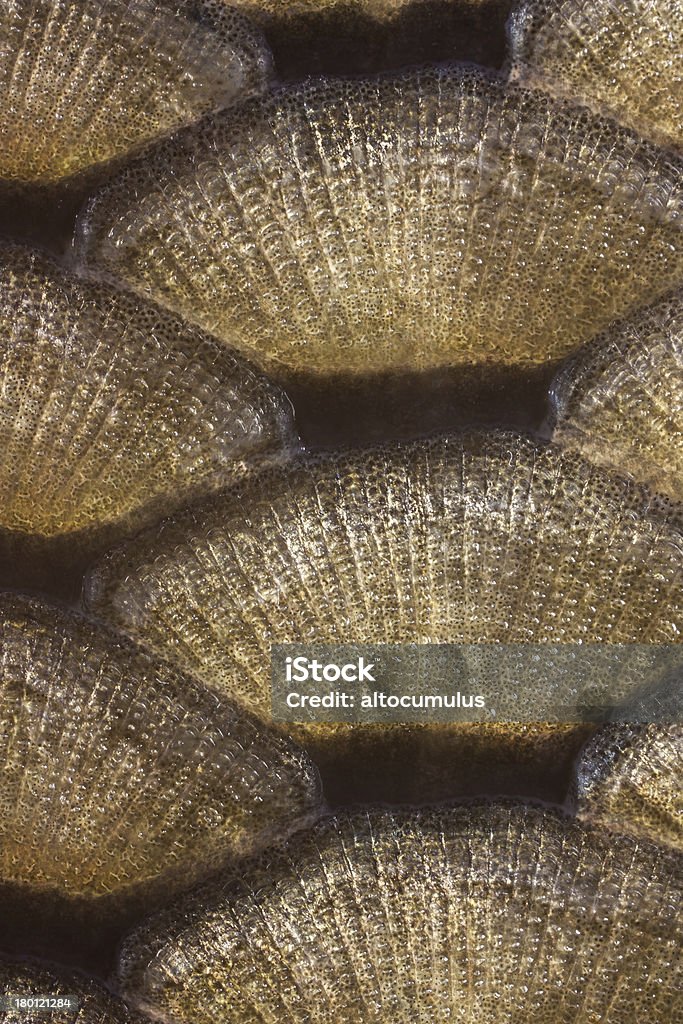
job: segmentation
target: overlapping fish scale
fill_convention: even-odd
[[[611,837],[534,808],[492,806],[411,811],[365,811],[331,820],[241,874],[199,891],[141,927],[123,944],[119,976],[127,997],[162,1021],[199,1024],[225,1019],[237,1024],[356,1024],[433,1024],[457,1021],[467,1024],[511,1024],[532,1019],[542,1024],[620,1024],[646,1018],[654,1024],[673,1024],[683,1019],[680,989],[681,857],[626,838],[615,846]]]
[[[679,290],[628,319],[612,325],[562,366],[551,386],[553,441],[581,452],[592,461],[626,473],[679,501],[683,500],[683,294]]]
[[[47,1019],[54,1024],[143,1024],[147,1019],[128,1007],[97,982],[77,973],[27,960],[0,959],[0,997],[9,1000],[13,997],[30,999],[35,998],[48,997],[58,1002],[51,1004],[52,1008],[2,1007],[2,1024],[33,1024]],[[72,1008],[62,1008],[58,1001],[68,997],[76,1003]]]
[[[577,813],[582,820],[605,826],[616,832],[625,832],[683,849],[683,798],[681,792],[681,780],[683,776],[683,727],[679,724],[650,724],[604,725],[587,744],[580,756],[576,770],[575,791]]]
[[[146,144],[265,88],[270,76],[270,54],[258,30],[240,13],[213,0],[32,0],[6,0],[0,14],[0,181],[14,185],[50,185],[128,156]]]
[[[683,144],[683,11],[677,0],[523,0],[508,22],[512,80],[537,86],[588,104],[594,109],[613,114],[648,138],[680,149]]]
[[[269,715],[271,643],[567,643],[676,644],[681,628],[681,519],[676,506],[652,498],[640,487],[603,471],[564,449],[504,433],[456,435],[306,458],[291,467],[272,469],[249,483],[146,532],[103,558],[92,572],[86,590],[89,607],[132,636],[178,662],[217,690],[227,691],[260,714]],[[479,672],[494,683],[503,663],[493,648],[483,647]],[[531,702],[549,684],[543,670],[533,686],[527,677],[521,699]],[[588,684],[576,663],[578,693]],[[532,651],[526,671],[532,673]]]
[[[295,445],[291,405],[284,394],[259,373],[203,333],[151,305],[100,282],[78,279],[42,254],[16,245],[0,249],[0,526],[3,530],[49,538],[102,528],[135,529],[197,497],[205,496],[243,476],[251,465]]]
[[[43,893],[88,900],[109,896],[121,900],[180,891],[234,858],[278,838],[318,815],[320,787],[317,771],[302,751],[248,716],[228,700],[211,695],[190,678],[76,614],[23,598],[7,596],[0,599],[0,840],[0,880],[39,897]]]
[[[233,114],[208,119],[130,167],[95,195],[82,215],[77,235],[80,257],[205,327],[262,365],[301,374],[358,374],[478,364],[540,365],[565,356],[618,317],[674,286],[683,273],[681,159],[654,147],[615,123],[533,91],[506,86],[501,78],[470,66],[428,67],[375,78],[311,80],[282,90]]]

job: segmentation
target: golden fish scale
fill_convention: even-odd
[[[313,458],[292,467],[268,471],[253,482],[147,532],[108,555],[95,567],[86,590],[90,607],[129,634],[173,658],[213,687],[226,690],[263,715],[268,712],[270,643],[565,642],[676,643],[681,626],[680,521],[676,508],[650,499],[643,490],[557,448],[507,434],[451,436]]]
[[[27,961],[0,960],[0,996],[53,996],[57,998],[67,996],[75,997],[79,1002],[79,1009],[67,1010],[56,1009],[49,1012],[30,1012],[26,1009],[4,1010],[2,1017],[3,1024],[28,1024],[48,1020],[53,1024],[143,1024],[147,1019],[127,1007],[99,983],[80,974],[65,972],[62,968],[52,967]]]
[[[624,123],[665,145],[680,147],[683,143],[683,12],[678,0],[543,0],[526,0],[514,13],[509,23],[512,75],[514,80],[539,86],[614,114]]]
[[[655,842],[683,849],[683,798],[681,794],[681,780],[683,776],[683,727],[679,724],[629,724],[602,727],[585,747],[578,762],[576,772],[576,791],[577,813],[581,819],[615,831],[632,833]]]
[[[270,72],[270,56],[258,32],[245,18],[228,8],[201,0],[178,0],[167,4],[153,0],[6,0],[0,14],[0,179],[19,184],[50,184],[115,159],[125,157],[142,146],[240,98],[263,90]]]
[[[568,354],[615,318],[676,284],[683,269],[677,247],[681,225],[681,163],[675,155],[659,151],[617,125],[536,92],[507,87],[492,73],[458,66],[414,70],[377,78],[316,80],[285,89],[229,115],[208,119],[136,163],[94,196],[81,219],[77,242],[81,258],[195,321],[271,369],[308,373],[367,373],[382,370],[417,370],[473,363],[539,365]]]
[[[243,713],[230,702],[212,696],[194,682],[81,617],[36,602],[5,596],[0,601],[0,818],[0,880],[38,894],[43,892],[88,898],[181,890],[236,856],[276,838],[317,813],[320,796],[317,771],[301,751]]]
[[[371,1024],[434,1024],[441,1021],[484,1024],[520,1024],[531,1019],[543,1024],[623,1024],[646,1019],[655,1024],[674,1024],[683,1018],[680,990],[680,856],[624,838],[616,847],[609,837],[537,808],[497,807],[362,812],[332,819],[233,878],[206,887],[145,924],[123,944],[119,978],[128,997],[161,1020],[202,1024],[226,1018],[235,1024]]]
[[[295,443],[289,399],[263,377],[204,334],[156,308],[100,282],[79,280],[43,255],[21,247],[7,246],[0,251],[0,528],[48,538],[106,526],[137,528],[194,497],[205,496],[246,473],[249,461],[273,455]]]
[[[609,328],[562,366],[551,387],[553,407],[553,441],[581,452],[592,461],[625,473],[679,501],[683,500],[683,294],[677,292],[664,300]]]

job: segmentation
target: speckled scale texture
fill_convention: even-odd
[[[416,0],[230,0],[231,5],[240,9],[248,11],[250,16],[254,18],[266,18],[276,15],[281,15],[284,11],[294,13],[324,10],[330,8],[345,6],[366,12],[377,17],[388,17]]]
[[[244,12],[255,22],[266,24],[275,19],[291,18],[312,13],[316,14],[333,10],[344,10],[350,17],[355,16],[360,19],[364,16],[368,16],[379,21],[389,21],[408,6],[418,8],[423,4],[428,6],[429,0],[218,0]],[[488,0],[455,0],[454,6],[457,13],[468,9],[480,7],[486,4]]]
[[[506,434],[472,434],[309,458],[293,468],[270,470],[248,485],[146,532],[104,558],[93,571],[86,589],[90,606],[125,632],[174,658],[213,687],[226,690],[262,714],[269,712],[271,642],[536,642],[553,641],[676,642],[681,628],[681,514],[672,506],[651,500],[639,487],[605,473],[561,449]]]
[[[243,15],[211,0],[43,0],[5,0],[0,11],[0,179],[16,184],[51,184],[128,155],[145,144],[247,96],[263,91],[270,74],[270,55],[257,29]]]
[[[317,771],[300,750],[250,718],[226,700],[216,699],[193,681],[77,615],[19,598],[0,599],[0,856],[0,879],[38,894],[54,892],[68,897],[93,899],[107,895],[125,898],[130,894],[179,891],[223,864],[232,856],[249,852],[316,815],[320,799]]]
[[[305,373],[357,373],[482,363],[536,365],[567,355],[615,318],[674,286],[683,272],[681,162],[608,121],[596,119],[587,111],[556,103],[541,93],[507,87],[491,73],[455,65],[368,79],[317,80],[283,90],[234,114],[209,119],[132,166],[97,194],[82,215],[77,235],[80,257],[197,322],[264,365]]]
[[[617,832],[627,832],[683,850],[683,726],[654,724],[634,725],[604,725],[586,745],[578,762],[576,774],[576,799],[577,813],[582,820],[592,822]]]
[[[228,1020],[233,1024],[455,1024],[594,1024],[627,1024],[647,1020],[654,1024],[675,1024],[683,1019],[680,991],[681,857],[625,839],[617,847],[605,836],[538,809],[495,807],[364,813],[334,819],[243,874],[241,883],[219,883],[180,904],[133,935],[123,947],[120,969],[125,990],[160,1020],[197,1024]]]
[[[0,525],[4,530],[50,537],[109,526],[132,529],[196,497],[206,495],[244,475],[251,463],[271,456],[295,443],[291,406],[280,390],[211,338],[153,306],[101,283],[79,280],[39,253],[16,246],[0,249]]]
[[[624,123],[665,145],[683,147],[683,12],[679,0],[524,0],[509,21],[512,78],[586,103],[595,109],[613,113]]]
[[[6,1010],[2,1013],[2,1024],[41,1024],[47,1020],[52,1024],[144,1024],[149,1019],[130,1009],[119,999],[115,997],[99,983],[82,975],[28,961],[0,960],[0,996],[70,996],[78,999],[80,1006],[78,1010],[53,1010],[49,1012],[32,1012],[26,1009]]]
[[[639,480],[679,501],[683,500],[683,292],[678,291],[664,300],[611,327],[563,365],[551,387],[553,410],[553,441],[581,452],[593,461],[629,473]]]

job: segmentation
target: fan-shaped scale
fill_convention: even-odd
[[[632,483],[599,470],[573,454],[508,434],[472,434],[313,457],[264,473],[252,482],[146,532],[103,558],[92,572],[86,591],[90,607],[126,632],[177,661],[214,688],[227,691],[264,716],[270,708],[270,645],[274,643],[508,643],[524,658],[526,643],[676,643],[681,627],[681,525],[677,508],[654,500]],[[472,664],[472,680],[488,678],[503,693],[502,658],[486,645]],[[548,675],[544,669],[522,690],[520,711],[534,710],[537,693],[548,691]],[[577,662],[573,688],[584,691],[582,663]],[[533,657],[520,667],[516,674],[531,672]]]
[[[675,147],[683,146],[683,11],[677,0],[523,0],[508,22],[513,80],[541,87],[613,114],[645,136]]]
[[[22,959],[18,960],[0,960],[0,998],[53,996],[56,1000],[71,997],[78,1002],[78,1008],[68,1009],[58,1007],[51,1009],[3,1008],[2,1018],[3,1024],[37,1024],[48,1019],[52,1024],[143,1024],[147,1019],[130,1009],[119,999],[115,997],[98,982],[76,973]]]
[[[127,155],[151,141],[265,88],[270,72],[270,55],[259,33],[243,15],[213,0],[20,0],[6,0],[0,14],[0,180],[16,184],[50,184]]]
[[[577,813],[582,820],[597,823],[618,832],[627,832],[661,843],[683,849],[683,798],[681,794],[681,782],[683,778],[683,728],[680,724],[604,725],[587,744],[578,761],[576,775],[576,794]]]
[[[52,892],[73,898],[123,897],[139,892],[171,893],[192,884],[233,857],[252,850],[316,815],[320,798],[317,772],[302,751],[243,713],[230,701],[211,695],[195,682],[78,615],[27,600],[4,596],[0,608],[0,880],[38,894]]]
[[[244,474],[248,465],[293,444],[292,408],[282,392],[241,360],[200,332],[153,306],[104,284],[78,279],[38,253],[18,247],[0,249],[0,525],[4,530],[50,537],[109,526],[133,528],[196,497],[208,494]]]
[[[614,124],[537,92],[508,87],[493,74],[455,64],[375,78],[313,80],[284,89],[233,114],[208,119],[130,167],[95,195],[82,215],[77,237],[80,257],[196,322],[265,366],[305,373],[360,373],[384,370],[414,370],[475,363],[537,365],[566,355],[614,319],[672,287],[683,272],[681,162]]]
[[[681,856],[624,838],[616,847],[612,838],[538,809],[493,806],[400,812],[372,811],[332,819],[242,873],[240,882],[228,879],[201,890],[143,926],[124,943],[119,973],[126,994],[161,1021],[200,1024],[226,1019],[233,1024],[441,1024],[520,1024],[531,1019],[542,1024],[625,1024],[646,1019],[655,1024],[680,1023]]]
[[[625,473],[680,501],[683,497],[683,293],[677,292],[662,301],[611,327],[564,364],[553,382],[551,393],[553,408],[553,441],[579,451],[593,461]]]

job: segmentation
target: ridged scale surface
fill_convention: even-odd
[[[263,40],[245,17],[213,0],[19,0],[5,0],[0,11],[0,178],[15,183],[49,184],[126,155],[150,141],[265,88],[271,61]]]
[[[380,811],[333,819],[242,875],[242,882],[217,884],[182,902],[129,938],[122,951],[120,970],[125,991],[160,1020],[199,1024],[225,1020],[235,1024],[432,1024],[519,1024],[532,1020],[542,1024],[629,1024],[646,1019],[653,1024],[673,1024],[683,1019],[680,989],[681,858],[625,838],[616,848],[609,838],[533,808],[434,809],[409,813]]]
[[[681,789],[683,778],[683,725],[616,725],[602,727],[585,747],[577,765],[576,780],[577,813],[581,819],[608,827],[614,831],[632,833],[653,841],[683,849],[683,797]]]
[[[683,500],[683,293],[677,292],[665,300],[610,328],[563,365],[551,387],[553,410],[553,441],[579,451],[593,461],[624,472],[679,501]]]
[[[91,607],[126,632],[177,661],[212,687],[225,690],[266,716],[270,706],[270,644],[288,642],[568,642],[676,643],[681,629],[681,528],[678,510],[649,500],[641,489],[592,467],[580,457],[509,434],[453,436],[309,459],[293,467],[266,472],[250,484],[146,532],[104,558],[93,571],[86,592]]]
[[[0,606],[0,880],[37,893],[53,892],[71,897],[123,896],[152,887],[165,894],[188,886],[229,860],[291,830],[297,821],[315,816],[320,799],[317,771],[302,752],[243,713],[230,702],[217,698],[173,669],[74,614],[17,598],[3,597]]]
[[[357,16],[360,20],[364,16],[379,20],[390,20],[402,10],[408,7],[418,8],[422,5],[428,5],[431,0],[218,0],[245,12],[254,21],[267,23],[273,19],[292,18],[306,14],[318,14],[332,10],[344,11],[350,17]],[[456,0],[454,5],[457,16],[463,10],[484,6],[489,0]]]
[[[54,1010],[47,1012],[30,1011],[26,1009],[6,1010],[2,1013],[2,1024],[40,1024],[46,1020],[53,1024],[143,1024],[147,1020],[112,995],[100,984],[81,975],[27,961],[0,961],[0,996],[69,996],[78,998],[81,1007],[77,1010]]]
[[[569,353],[616,317],[671,288],[683,273],[683,249],[680,244],[683,164],[608,121],[594,119],[587,111],[556,104],[543,94],[507,87],[494,75],[457,65],[360,80],[317,80],[280,91],[233,114],[209,119],[130,167],[96,195],[82,216],[78,234],[81,257],[186,316],[267,366],[314,373],[415,369],[477,363],[541,364]]]
[[[509,27],[513,80],[545,88],[611,113],[646,136],[680,148],[683,144],[683,10],[678,0],[524,0],[510,18]]]
[[[319,11],[334,7],[340,7],[345,6],[369,13],[379,17],[389,16],[403,7],[415,2],[415,0],[230,0],[232,6],[247,10],[251,16],[262,16],[280,15],[284,12],[295,13],[306,11]]]
[[[247,465],[294,443],[291,407],[285,396],[258,373],[196,329],[125,292],[69,275],[43,255],[16,246],[0,250],[0,528],[49,537],[114,524],[135,528],[197,496],[205,496],[246,473]]]

